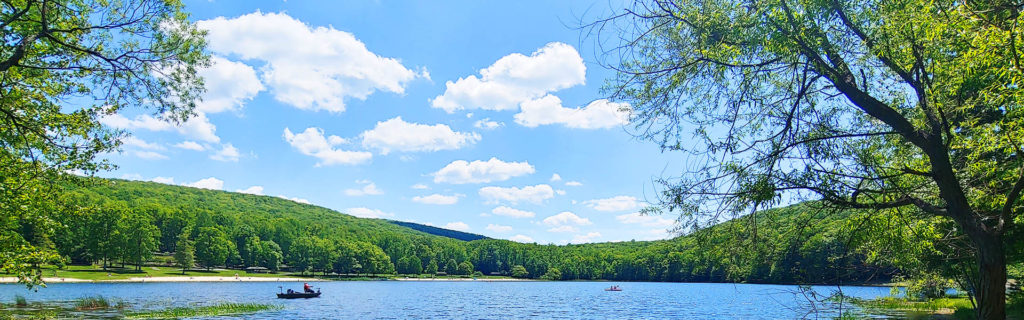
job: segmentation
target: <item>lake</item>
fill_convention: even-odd
[[[816,298],[799,293],[797,286],[742,284],[599,282],[483,282],[340,281],[310,283],[323,291],[322,297],[308,300],[278,300],[275,296],[281,286],[301,290],[301,283],[232,282],[212,283],[111,283],[53,284],[36,292],[26,290],[23,286],[10,284],[0,285],[0,302],[9,306],[17,295],[23,295],[30,303],[41,302],[71,305],[71,301],[80,297],[99,295],[129,303],[133,309],[157,309],[194,304],[205,305],[227,302],[267,303],[280,305],[284,309],[243,316],[247,319],[320,319],[343,318],[422,319],[434,318],[453,319],[496,319],[519,318],[589,319],[602,318],[629,319],[704,319],[709,318],[764,319],[829,318],[837,315],[838,305],[821,302],[810,304]],[[845,295],[869,298],[888,295],[889,287],[841,287]],[[837,286],[816,286],[816,293],[827,295],[837,290]],[[613,284],[619,285],[624,291],[610,292],[602,290]],[[101,317],[103,314],[72,314],[71,317]]]

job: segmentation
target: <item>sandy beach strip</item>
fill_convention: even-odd
[[[532,279],[501,278],[495,279],[487,279],[483,278],[479,279],[465,278],[409,278],[400,277],[392,279],[398,281],[432,281],[455,282],[473,281],[478,282],[508,282],[531,281],[537,281]]]
[[[284,277],[234,277],[230,276],[226,277],[210,276],[181,276],[179,277],[135,277],[126,279],[92,280],[70,278],[50,277],[43,277],[44,282],[48,284],[59,283],[84,283],[94,282],[98,283],[119,282],[222,282],[293,282],[316,281],[323,281],[318,279],[306,278]],[[0,283],[17,283],[17,277],[0,277]]]

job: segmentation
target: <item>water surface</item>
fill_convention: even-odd
[[[620,319],[764,319],[831,318],[838,315],[839,305],[820,301],[823,297],[800,292],[797,286],[741,284],[606,282],[483,282],[342,281],[310,283],[323,291],[322,297],[313,299],[285,300],[275,299],[280,286],[301,290],[301,283],[232,282],[222,283],[103,283],[53,284],[36,292],[28,291],[21,285],[0,285],[0,302],[10,306],[16,294],[24,296],[28,301],[70,305],[75,298],[99,295],[129,303],[132,309],[159,309],[176,306],[209,305],[224,302],[266,303],[280,305],[284,309],[243,316],[247,319],[333,319],[337,318],[412,319],[506,319],[510,318],[587,319],[611,318]],[[889,287],[842,287],[843,294],[863,298],[871,298],[888,295]],[[818,294],[827,295],[839,290],[837,286],[818,286],[813,289]],[[619,285],[624,291],[610,292],[602,290],[613,284]],[[72,314],[76,317],[99,317],[112,314]]]

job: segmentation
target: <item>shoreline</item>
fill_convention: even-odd
[[[124,279],[115,279],[93,280],[73,278],[51,277],[43,277],[43,282],[47,284],[62,283],[141,283],[152,282],[156,283],[173,282],[296,282],[325,281],[321,279],[288,277],[229,277],[207,276],[181,276],[179,277],[135,277]],[[13,284],[17,283],[17,277],[0,277],[0,284]]]

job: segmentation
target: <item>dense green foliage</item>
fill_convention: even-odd
[[[869,261],[871,253],[858,248],[862,240],[848,238],[844,230],[856,227],[858,215],[851,212],[830,212],[803,205],[768,211],[773,219],[732,221],[673,240],[586,244],[565,246],[529,244],[493,239],[463,241],[420,232],[385,220],[357,218],[324,208],[272,197],[199,189],[145,182],[95,179],[90,186],[76,189],[67,196],[91,214],[67,216],[62,222],[66,227],[57,232],[56,250],[73,262],[137,263],[125,253],[134,247],[112,243],[83,248],[78,244],[97,239],[113,239],[105,235],[127,233],[116,223],[108,225],[100,222],[130,215],[145,216],[138,221],[151,221],[157,232],[148,233],[159,252],[174,252],[180,267],[189,268],[193,249],[196,265],[206,268],[225,267],[263,267],[274,271],[286,266],[292,271],[322,274],[414,274],[444,272],[453,275],[483,274],[558,280],[593,279],[659,281],[739,281],[785,283],[805,283],[887,281],[894,270]],[[74,229],[92,223],[98,227]]]
[[[30,286],[40,282],[39,264],[60,262],[51,242],[54,230],[59,227],[56,217],[86,214],[63,201],[62,182],[66,182],[67,172],[91,173],[112,168],[111,163],[95,158],[98,154],[117,151],[122,134],[103,127],[98,119],[126,108],[152,112],[162,119],[181,121],[190,115],[204,86],[196,71],[208,63],[203,35],[188,19],[179,1],[169,0],[117,1],[95,0],[60,0],[46,1],[12,0],[0,2],[0,89],[0,272],[15,274],[20,281]],[[112,239],[88,239],[91,243],[78,249],[91,256],[104,259],[145,260],[152,243],[145,240],[155,229],[143,228],[127,233],[111,233]],[[115,229],[112,221],[100,219],[77,226]],[[115,253],[108,248],[130,245],[124,241],[132,242],[131,247]],[[146,224],[144,220],[130,222]]]

